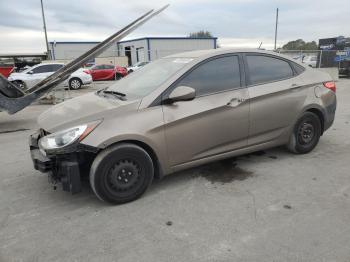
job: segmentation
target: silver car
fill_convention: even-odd
[[[31,136],[30,147],[35,169],[48,173],[54,182],[61,182],[64,190],[74,193],[81,191],[81,179],[88,176],[92,188],[98,198],[113,203],[122,203],[134,200],[141,196],[151,184],[152,180],[184,169],[235,156],[282,145],[286,145],[290,151],[300,154],[309,153],[317,144],[320,137],[333,123],[336,109],[336,89],[335,84],[329,75],[272,52],[256,50],[233,50],[218,49],[189,52],[173,55],[155,61],[124,78],[108,88],[75,98],[51,108],[39,117],[40,130]]]

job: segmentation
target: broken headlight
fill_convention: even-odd
[[[59,149],[67,146],[72,144],[77,141],[81,141],[96,128],[99,123],[100,122],[93,122],[95,123],[81,125],[71,128],[56,132],[46,136],[42,137],[39,141],[39,147],[42,149],[46,150]]]

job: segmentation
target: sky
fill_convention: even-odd
[[[280,8],[277,46],[281,46],[289,41],[301,38],[307,41],[316,41],[320,38],[334,37],[339,35],[350,36],[349,16],[350,10],[350,0],[327,1],[323,0],[213,0],[146,0],[142,1],[130,0],[43,0],[44,4],[49,41],[101,41],[121,28],[131,21],[150,9],[157,8],[169,3],[169,8],[129,35],[126,39],[149,36],[186,36],[191,32],[202,30],[208,30],[217,38],[221,47],[258,47],[261,41],[263,48],[272,49],[274,41],[275,19],[276,7]],[[0,0],[0,53],[14,53],[45,52],[45,43],[41,12],[40,0]]]

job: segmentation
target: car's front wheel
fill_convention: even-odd
[[[318,116],[311,112],[305,112],[299,119],[295,125],[287,146],[287,147],[291,152],[299,154],[303,154],[308,153],[314,149],[318,143],[322,132],[322,127],[321,122]]]
[[[147,189],[153,180],[154,170],[152,159],[146,151],[137,145],[126,143],[122,143],[110,147],[99,153],[93,162],[90,171],[90,183],[94,192],[98,198],[104,201],[116,204],[126,203],[134,200],[140,197]]]
[[[73,78],[69,80],[69,88],[75,90],[76,90],[80,89],[82,85],[82,81],[78,78]]]

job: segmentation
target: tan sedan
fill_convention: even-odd
[[[39,117],[40,130],[31,136],[30,147],[35,168],[43,172],[48,172],[53,182],[61,182],[64,190],[74,193],[81,191],[81,177],[89,176],[91,186],[99,199],[114,203],[122,203],[134,200],[144,193],[153,180],[180,170],[225,158],[282,145],[286,145],[294,153],[309,153],[317,144],[320,137],[333,123],[336,107],[335,84],[329,75],[298,63],[276,53],[257,50],[233,50],[218,49],[189,52],[165,57],[147,65],[108,88],[73,99],[53,107]]]

